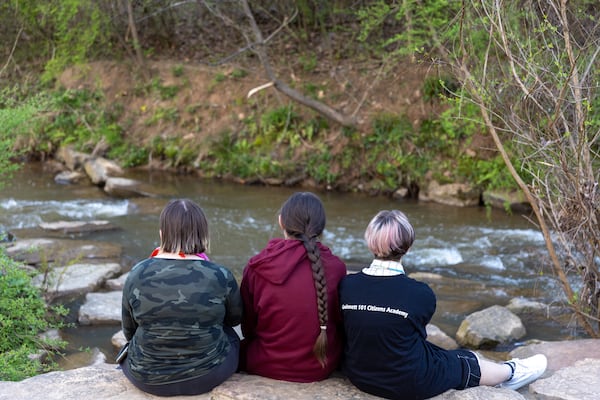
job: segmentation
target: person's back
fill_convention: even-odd
[[[455,372],[461,368],[461,362],[455,355],[427,341],[425,328],[434,314],[436,303],[435,295],[426,284],[412,279],[403,274],[392,276],[373,276],[363,272],[359,272],[348,276],[342,280],[340,287],[340,299],[347,338],[343,371],[355,385],[365,391],[387,398],[405,399],[427,398],[461,384],[461,375]]]
[[[459,390],[481,385],[498,386],[515,390],[537,379],[546,369],[547,361],[544,355],[537,355],[523,360],[514,359],[501,363],[491,362],[466,349],[446,350],[427,341],[426,327],[435,312],[436,303],[435,295],[428,285],[406,276],[401,260],[411,247],[416,233],[405,214],[397,210],[382,210],[371,220],[365,232],[365,241],[374,258],[370,265],[359,272],[344,278],[340,285],[340,300],[344,323],[346,340],[343,371],[352,383],[365,392],[391,399],[428,399],[451,389]]]
[[[230,349],[229,340],[223,329],[223,322],[231,326],[240,322],[234,315],[227,315],[225,302],[235,288],[231,287],[234,278],[228,270],[210,262],[193,259],[185,260],[158,258],[149,258],[136,265],[129,274],[123,289],[127,296],[123,299],[132,320],[138,321],[137,329],[130,331],[128,319],[124,319],[124,327],[127,336],[131,335],[128,360],[131,373],[135,378],[148,384],[159,384],[192,378],[210,370],[213,366],[222,362]],[[242,310],[238,303],[238,318]]]
[[[241,291],[244,302],[244,313],[242,321],[242,330],[244,337],[242,344],[240,368],[248,372],[276,379],[300,382],[311,382],[327,378],[338,366],[342,351],[342,328],[337,289],[340,281],[346,274],[345,264],[326,247],[316,240],[325,226],[325,215],[320,200],[312,193],[296,193],[283,205],[280,216],[280,223],[285,232],[286,239],[272,239],[260,253],[250,259],[245,269],[241,285]]]
[[[160,396],[191,395],[206,393],[231,376],[237,370],[239,357],[239,338],[232,327],[241,321],[242,304],[238,285],[232,273],[226,268],[208,261],[202,255],[208,246],[208,224],[201,208],[190,200],[182,199],[170,201],[160,214],[160,248],[152,253],[151,257],[134,266],[127,277],[123,290],[122,305],[122,329],[127,342],[127,351],[120,352],[118,360],[126,377],[140,390]]]

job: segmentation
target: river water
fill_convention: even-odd
[[[370,218],[379,210],[397,208],[406,213],[416,230],[416,243],[403,260],[407,273],[422,272],[440,274],[444,279],[429,282],[438,297],[438,307],[432,322],[452,337],[465,315],[495,304],[505,305],[514,297],[520,296],[549,304],[563,297],[549,269],[542,235],[524,215],[507,215],[504,211],[481,208],[460,208],[420,202],[409,202],[352,193],[316,192],[324,202],[328,219],[322,242],[328,246],[354,270],[368,264],[371,258],[362,237]],[[29,163],[17,172],[2,188],[0,198],[0,231],[19,231],[35,229],[41,222],[69,220],[107,220],[118,226],[118,230],[92,234],[84,238],[118,243],[123,246],[122,265],[127,270],[136,262],[146,257],[158,243],[158,214],[169,198],[186,197],[198,202],[208,215],[211,240],[210,257],[217,262],[231,268],[239,279],[246,261],[260,250],[270,238],[280,236],[277,220],[277,212],[283,201],[298,188],[248,186],[149,171],[129,172],[127,176],[152,185],[159,196],[150,198],[121,199],[108,197],[101,189],[87,184],[69,185],[54,183],[54,173],[44,170],[41,164]],[[118,326],[76,327],[63,332],[72,353],[81,347],[98,347],[108,355],[115,354],[109,338],[119,330]],[[558,323],[551,318],[536,318],[526,319],[527,339],[555,340],[569,337],[573,332],[564,322]]]

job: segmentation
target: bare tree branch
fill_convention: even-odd
[[[316,111],[330,120],[347,127],[357,127],[357,121],[355,117],[346,115],[338,111],[324,103],[306,96],[288,85],[279,79],[272,66],[268,53],[266,43],[270,39],[290,22],[291,18],[285,18],[281,25],[265,40],[263,35],[246,0],[237,0],[237,3],[245,20],[245,24],[240,24],[219,9],[218,4],[204,1],[204,5],[214,14],[220,17],[225,23],[239,31],[245,39],[250,49],[257,55],[261,63],[270,84],[261,85],[260,87],[265,87],[272,86],[280,92],[295,101],[303,105]],[[298,11],[295,11],[294,17]]]
[[[132,1],[130,0],[126,0],[127,4],[128,19],[129,29],[131,33],[133,42],[133,46],[135,51],[136,56],[136,60],[145,79],[149,77],[143,53],[142,54],[141,46],[138,34],[137,28],[134,17]]]
[[[212,66],[221,65],[233,59],[246,51],[250,51],[259,44],[255,42],[251,42],[246,46],[236,51],[235,53],[231,54],[224,58],[214,63],[211,63]],[[297,9],[295,9],[293,14],[290,18],[286,18],[281,25],[264,40],[265,45],[273,38],[283,29],[289,24],[289,22],[294,20],[297,14]]]
[[[11,61],[15,50],[21,35],[23,31],[23,27],[21,27],[18,32],[14,42],[7,60],[5,64],[1,70],[0,68],[0,77],[3,73],[7,68],[10,62]]]
[[[598,116],[589,105],[597,101],[597,72],[592,66],[600,53],[598,38],[599,24],[595,23],[592,32],[577,42],[570,27],[579,21],[569,16],[570,10],[568,0],[540,0],[536,3],[540,9],[526,13],[529,32],[536,31],[534,37],[519,30],[523,27],[504,15],[508,12],[501,0],[470,0],[474,3],[462,9],[460,53],[452,53],[438,42],[442,56],[454,69],[468,96],[461,98],[477,105],[484,123],[502,159],[531,206],[544,239],[550,260],[550,266],[562,289],[566,302],[573,310],[580,326],[591,336],[600,337],[600,278],[598,260],[600,256],[600,195],[597,166],[600,162],[597,141],[600,135],[597,124],[586,119],[589,114]],[[474,60],[470,32],[475,25],[473,16],[488,32],[487,49],[484,60]],[[513,164],[508,146],[521,161],[521,170],[528,174],[532,182],[526,183]],[[579,276],[580,282],[572,282],[573,275]]]
[[[320,113],[329,119],[338,123],[344,126],[352,127],[356,127],[357,123],[354,117],[345,115],[325,104],[321,102],[308,97],[297,91],[278,79],[271,65],[264,43],[262,33],[259,28],[249,7],[247,0],[241,0],[241,4],[250,24],[253,35],[257,44],[253,48],[258,56],[269,79],[274,85],[274,87],[292,99]]]

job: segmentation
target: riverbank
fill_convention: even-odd
[[[432,399],[439,400],[596,400],[600,389],[600,340],[589,339],[577,341],[545,342],[523,346],[513,351],[511,355],[523,358],[536,353],[544,353],[548,359],[548,369],[540,379],[517,391],[482,386],[461,391],[451,390]],[[34,399],[57,400],[77,400],[86,399],[109,400],[123,399],[134,400],[151,400],[160,398],[139,391],[127,380],[115,364],[107,364],[101,355],[93,365],[64,372],[54,372],[34,377],[18,382],[0,382],[0,400],[27,400]],[[336,374],[325,381],[306,384],[279,381],[241,373],[237,373],[208,394],[195,396],[173,397],[200,400],[312,400],[316,399],[363,400],[374,400],[379,398],[359,391],[342,375]]]
[[[174,196],[192,197],[205,207],[211,222],[211,257],[232,269],[238,279],[247,260],[271,238],[279,234],[276,215],[283,201],[297,189],[293,188],[242,185],[154,171],[125,175],[157,191],[153,197],[115,198],[108,196],[103,189],[84,180],[78,183],[64,184],[55,181],[56,171],[45,169],[46,164],[28,164],[4,190],[0,199],[0,225],[10,228],[16,240],[12,250],[17,258],[32,268],[40,269],[53,266],[61,279],[52,285],[49,296],[54,297],[60,289],[66,292],[56,302],[66,301],[72,312],[68,320],[76,326],[65,331],[63,337],[71,343],[64,364],[80,366],[86,348],[99,348],[110,357],[114,351],[110,337],[118,331],[119,315],[99,324],[82,326],[78,322],[78,312],[87,292],[108,292],[116,288],[103,283],[106,278],[101,271],[117,276],[123,274],[157,245],[158,214],[168,199]],[[454,335],[465,316],[493,305],[507,306],[512,298],[524,298],[542,305],[541,309],[519,315],[528,331],[524,339],[559,340],[581,337],[581,332],[568,324],[569,316],[556,308],[561,295],[550,274],[541,274],[545,247],[540,234],[521,215],[508,215],[503,211],[475,207],[459,208],[428,202],[410,202],[354,193],[319,192],[328,212],[328,221],[323,241],[343,259],[351,270],[357,270],[371,260],[363,239],[364,228],[373,214],[382,209],[401,208],[413,220],[420,239],[407,257],[406,268],[409,273],[422,273],[421,279],[431,285],[438,297],[438,310],[432,322],[449,335]],[[66,276],[78,275],[90,281],[66,284]],[[121,267],[118,273],[114,272],[116,263]]]
[[[491,138],[479,130],[461,126],[457,117],[447,113],[448,105],[435,94],[425,94],[423,88],[428,84],[439,85],[437,72],[406,59],[381,76],[369,66],[359,67],[350,60],[323,60],[324,66],[310,71],[291,71],[288,65],[275,65],[280,75],[292,74],[295,87],[320,87],[316,100],[325,102],[345,113],[357,113],[360,124],[354,128],[343,127],[281,95],[272,87],[248,97],[250,91],[265,81],[260,65],[248,59],[242,64],[212,67],[165,59],[148,62],[153,77],[151,82],[141,80],[131,65],[112,60],[102,60],[65,70],[57,80],[57,89],[40,95],[47,100],[40,112],[43,118],[32,115],[25,120],[36,118],[36,129],[16,135],[23,136],[14,146],[25,150],[28,158],[47,160],[57,157],[60,146],[67,142],[79,151],[115,160],[123,167],[138,167],[253,184],[363,193],[462,206],[490,205],[494,207],[510,208],[496,189],[513,190],[517,187],[498,155]],[[23,109],[15,109],[13,115],[23,114]]]

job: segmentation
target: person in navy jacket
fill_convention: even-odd
[[[370,222],[365,233],[366,244],[374,256],[372,263],[360,272],[346,276],[340,284],[340,301],[343,317],[346,340],[342,369],[353,384],[364,392],[391,399],[427,399],[451,389],[459,390],[480,385],[486,385],[517,389],[535,380],[545,371],[547,363],[545,356],[540,354],[523,360],[515,359],[502,363],[485,360],[471,351],[462,349],[446,350],[427,341],[426,325],[430,322],[436,308],[436,296],[427,284],[407,277],[401,261],[414,242],[415,232],[406,215],[398,210],[385,210],[379,212]]]

